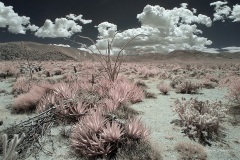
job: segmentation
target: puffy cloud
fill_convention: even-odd
[[[229,15],[231,11],[231,8],[225,4],[229,3],[227,2],[218,1],[216,2],[210,3],[210,6],[215,6],[214,11],[215,9],[214,17],[213,21],[222,20],[222,22],[225,22],[225,20]]]
[[[232,53],[236,52],[240,52],[240,47],[232,46],[230,47],[221,48],[223,49],[221,50],[226,50],[228,52]]]
[[[30,18],[25,16],[20,16],[16,13],[14,11],[12,6],[5,6],[4,3],[0,2],[0,28],[5,28],[7,27],[9,32],[17,34],[25,34],[27,29],[29,28],[25,27],[29,24],[30,24]]]
[[[42,27],[41,27],[35,32],[35,36],[42,37],[56,38],[59,37],[71,37],[73,34],[78,33],[82,31],[82,26],[77,23],[79,21],[84,24],[90,23],[93,21],[91,20],[86,20],[82,18],[82,15],[77,16],[73,14],[70,14],[65,17],[67,18],[56,18],[54,23],[51,20],[47,19]]]
[[[81,15],[77,16],[74,14],[70,14],[66,16],[68,19],[71,19],[75,21],[79,21],[83,23],[83,24],[87,24],[92,22],[92,20],[86,20],[82,18],[84,16],[80,14]]]
[[[71,45],[59,44],[48,44],[51,45],[63,47],[69,48],[70,46]]]
[[[39,27],[35,25],[30,25],[30,23],[27,27],[27,29],[28,29],[33,32],[37,31],[39,28]]]
[[[233,6],[233,9],[230,16],[228,17],[234,20],[232,21],[234,22],[239,22],[240,20],[240,5],[236,4],[237,5]]]
[[[69,37],[73,35],[75,33],[81,32],[82,30],[82,26],[78,25],[75,21],[66,19],[67,18],[57,18],[56,17],[55,22],[50,21],[52,20],[47,19],[42,27],[39,28],[35,34],[36,36],[41,37],[48,37],[52,38],[61,37]]]
[[[98,28],[99,35],[98,38],[109,38],[113,37],[117,30],[117,25],[107,22],[103,22],[101,23],[97,26],[94,27]]]
[[[172,51],[178,49],[193,49],[197,50],[205,49],[207,44],[211,46],[212,42],[206,38],[198,36],[203,32],[197,28],[198,23],[209,27],[213,24],[210,18],[206,16],[201,14],[195,15],[196,10],[190,11],[192,10],[187,9],[187,4],[183,3],[180,8],[174,8],[171,10],[166,9],[158,5],[154,6],[148,5],[143,9],[143,12],[137,15],[137,19],[141,22],[141,26],[138,28],[128,29],[116,35],[113,43],[112,54],[116,54],[120,51],[121,47],[136,35],[143,34],[131,41],[124,51],[124,54],[138,54],[142,52],[153,53],[164,53]],[[107,46],[107,41],[111,39],[117,30],[117,25],[106,22],[103,22],[97,26],[99,33],[98,39],[96,43],[100,50],[105,54]],[[89,47],[97,53],[96,47],[93,45]]]

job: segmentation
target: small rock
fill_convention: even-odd
[[[2,122],[4,121],[0,120],[0,126],[4,123]]]
[[[172,136],[165,136],[165,139],[172,140],[175,138]]]

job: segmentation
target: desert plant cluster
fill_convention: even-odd
[[[1,96],[7,94],[12,95],[13,99],[10,108],[12,115],[31,115],[36,116],[34,119],[34,128],[31,120],[27,120],[25,124],[17,127],[20,123],[15,124],[16,130],[11,133],[8,129],[4,129],[0,135],[3,137],[4,143],[14,143],[13,149],[9,152],[0,147],[0,153],[5,157],[16,157],[16,152],[23,159],[30,155],[31,145],[25,145],[28,147],[23,147],[29,140],[40,145],[40,141],[34,141],[34,136],[28,137],[35,134],[39,138],[48,134],[43,129],[51,130],[51,128],[62,126],[71,126],[65,135],[66,141],[65,145],[74,151],[74,156],[89,159],[162,159],[163,156],[160,151],[152,145],[152,132],[157,132],[146,124],[141,117],[145,113],[141,113],[131,107],[134,105],[143,104],[148,101],[154,101],[160,98],[167,99],[172,99],[172,105],[168,106],[173,111],[171,115],[176,115],[181,125],[176,125],[179,129],[182,136],[188,136],[192,142],[180,142],[173,145],[179,159],[207,159],[208,156],[206,152],[205,146],[210,146],[221,137],[222,127],[231,116],[229,109],[240,105],[240,88],[239,63],[230,63],[203,64],[198,62],[186,63],[177,61],[165,62],[144,63],[126,62],[120,57],[115,57],[115,60],[119,58],[121,61],[114,62],[109,55],[105,57],[102,61],[87,61],[77,62],[69,60],[67,61],[46,61],[40,62],[36,61],[4,62],[0,64],[0,76],[2,82],[9,81],[12,91],[9,93],[4,92],[0,93]],[[218,100],[195,98],[204,94],[204,91],[214,90],[215,89],[226,90],[225,98],[222,102]],[[31,132],[26,129],[30,124],[33,128]],[[52,118],[46,119],[45,112]],[[161,104],[154,104],[153,107],[161,106]],[[19,139],[15,135],[24,135]],[[53,122],[50,127],[45,127],[50,125],[49,121]],[[27,150],[21,150],[20,146]],[[153,87],[148,84],[155,84]],[[9,139],[5,138],[8,134]],[[0,140],[1,147],[3,143]],[[3,118],[3,125],[5,121]],[[12,155],[8,156],[10,152]]]
[[[187,134],[190,137],[194,139],[197,138],[199,139],[199,142],[204,141],[206,142],[207,139],[211,139],[213,136],[213,134],[217,135],[218,134],[219,126],[220,128],[221,119],[226,117],[227,115],[227,108],[220,102],[199,101],[196,99],[190,99],[188,102],[186,99],[182,98],[181,100],[178,99],[175,101],[174,110],[178,115],[182,121],[184,128],[183,127],[183,132]]]

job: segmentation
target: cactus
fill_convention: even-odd
[[[15,152],[15,149],[18,144],[22,141],[25,136],[25,135],[23,132],[20,138],[19,137],[17,134],[14,134],[14,137],[9,144],[8,146],[8,139],[7,134],[3,134],[2,139],[3,137],[3,160],[13,160],[14,158],[15,156],[16,158],[17,152]]]

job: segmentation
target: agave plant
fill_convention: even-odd
[[[112,122],[110,125],[110,122],[107,122],[106,127],[103,128],[102,131],[101,135],[103,139],[107,142],[114,142],[120,139],[123,134],[123,128],[121,128],[121,126],[116,122]]]
[[[78,101],[77,104],[70,107],[69,108],[69,114],[78,115],[85,114],[87,111],[87,106],[84,102],[80,101]]]
[[[125,131],[126,129],[126,135],[130,138],[135,140],[142,139],[147,139],[147,138],[149,135],[149,131],[141,121],[140,119],[134,118],[135,119],[131,119],[126,126]]]
[[[96,133],[100,131],[103,127],[104,123],[105,125],[106,120],[103,116],[99,110],[98,111],[94,111],[90,112],[90,115],[85,116],[82,121],[83,124],[89,129],[93,132]]]
[[[101,137],[97,136],[97,133],[90,132],[92,131],[85,126],[81,124],[83,123],[81,122],[80,122],[74,126],[71,133],[70,140],[72,145],[75,149],[77,151],[82,155],[89,157],[104,156],[105,156],[111,152],[111,145],[109,144],[104,143]]]

